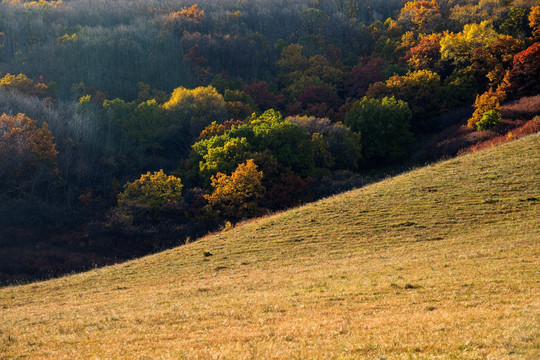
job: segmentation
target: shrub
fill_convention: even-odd
[[[496,126],[500,123],[501,119],[501,115],[499,111],[495,110],[492,110],[485,112],[480,120],[476,123],[476,127],[478,131],[482,131],[490,129]]]
[[[539,132],[540,132],[540,116],[536,116],[531,120],[527,122],[523,125],[516,129],[512,132],[512,136],[509,138],[518,138]]]
[[[502,135],[484,140],[467,147],[463,147],[458,153],[458,156],[469,152],[473,152],[488,148],[492,146],[508,142],[532,134],[534,134],[540,131],[540,116],[537,116],[532,119],[526,122],[522,125],[510,131],[504,135]]]
[[[508,103],[501,107],[501,116],[506,119],[522,119],[527,120],[531,119],[540,114],[540,95],[535,95],[537,96],[524,97],[510,103]]]

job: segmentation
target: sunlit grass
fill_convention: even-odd
[[[539,222],[540,184],[540,136],[534,136],[414,171],[342,195],[245,224],[179,248],[127,263],[50,281],[0,290],[0,358],[101,359],[115,358],[136,359],[254,359],[267,358],[290,359],[536,359],[540,357]]]

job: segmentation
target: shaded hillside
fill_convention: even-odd
[[[538,357],[540,315],[538,281],[540,229],[538,225],[540,190],[540,139],[537,135],[433,165],[313,204],[248,223],[179,248],[123,264],[50,281],[0,290],[0,358],[203,358],[238,359],[261,358],[373,359],[460,358],[532,359]]]

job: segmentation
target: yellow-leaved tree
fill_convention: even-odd
[[[183,187],[181,179],[171,175],[166,175],[162,170],[153,173],[147,172],[146,174],[142,174],[140,178],[132,182],[128,182],[124,187],[124,191],[118,195],[118,203],[121,208],[140,208],[150,210],[153,214],[157,214],[160,210],[166,206],[173,206],[177,205],[183,200],[181,192]]]
[[[540,41],[540,5],[537,6],[533,7],[532,7],[528,18],[530,27],[532,32],[532,39],[535,41]]]
[[[168,111],[168,134],[177,141],[181,138],[189,147],[193,142],[203,129],[213,121],[220,123],[226,120],[227,116],[226,105],[222,95],[219,94],[213,86],[206,87],[198,87],[194,89],[189,89],[181,87],[175,89],[172,94],[170,100],[163,104],[163,108]]]
[[[467,66],[471,59],[475,50],[480,47],[485,48],[492,44],[498,39],[498,35],[489,21],[483,21],[479,24],[469,24],[465,25],[463,31],[457,34],[446,32],[445,33],[440,42],[440,51],[442,60],[452,63],[456,66],[461,67]]]
[[[480,95],[477,95],[474,105],[475,110],[472,116],[467,123],[468,127],[473,128],[477,127],[477,123],[482,119],[485,113],[493,110],[497,112],[500,110],[500,103],[499,98],[496,92],[491,89]]]
[[[48,88],[46,84],[39,82],[35,83],[24,74],[14,75],[7,73],[0,81],[0,89],[5,90],[12,90],[28,95],[32,95],[40,97],[46,97],[48,93]]]
[[[262,184],[263,172],[258,170],[256,165],[252,159],[248,159],[244,164],[239,164],[235,171],[229,176],[222,173],[212,176],[212,186],[214,189],[213,193],[205,196],[208,201],[211,208],[221,216],[233,220],[238,220],[244,218],[262,215],[265,211],[259,204],[264,196],[265,188]]]

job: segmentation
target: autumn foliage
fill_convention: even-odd
[[[227,120],[223,124],[219,124],[214,121],[209,125],[204,128],[201,132],[197,140],[199,141],[211,138],[215,136],[223,135],[227,130],[230,130],[233,126],[237,126],[244,125],[244,122],[237,120]]]
[[[198,5],[195,4],[188,8],[183,8],[179,11],[174,12],[169,15],[164,25],[164,27],[170,31],[180,34],[184,27],[188,26],[191,24],[198,24],[205,19],[204,10],[199,9]]]
[[[536,98],[540,92],[540,7],[534,1],[466,0],[267,1],[203,0],[189,4],[179,0],[140,2],[117,0],[112,8],[107,1],[3,1],[0,12],[0,111],[0,166],[0,200],[39,202],[73,215],[79,223],[102,229],[96,237],[147,239],[143,248],[157,238],[180,239],[195,237],[219,228],[221,224],[293,206],[365,183],[367,175],[402,168],[418,161],[456,155],[460,149],[510,133],[538,115]],[[142,215],[123,229],[115,226],[111,213],[127,218]],[[522,129],[522,133],[536,129],[536,122]],[[8,204],[0,218],[12,213]],[[30,217],[31,206],[19,210]],[[517,100],[510,108],[506,102]]]
[[[416,130],[424,130],[429,129],[428,119],[438,113],[442,106],[442,89],[440,76],[436,73],[430,70],[418,70],[410,71],[403,76],[397,75],[392,76],[385,82],[379,82],[371,85],[366,95],[371,98],[381,98],[393,96],[407,103],[413,115],[412,127]]]
[[[360,98],[364,96],[370,84],[382,80],[382,60],[377,58],[368,58],[362,60],[361,64],[353,67],[348,75],[345,84],[345,88],[349,97],[354,98]]]
[[[431,32],[439,23],[441,19],[441,12],[438,4],[436,0],[429,1],[425,0],[409,1],[405,5],[401,10],[397,21],[408,29],[413,29],[422,33]]]
[[[421,38],[417,44],[409,49],[406,55],[407,62],[409,66],[416,70],[425,69],[436,69],[440,67],[440,61],[441,57],[440,50],[440,41],[442,38],[442,34],[433,33],[433,34],[427,35]]]
[[[528,18],[532,32],[533,38],[536,41],[540,41],[540,5],[531,8],[531,11]]]
[[[212,176],[212,182],[213,192],[205,197],[208,201],[211,208],[219,213],[220,216],[231,219],[238,220],[243,218],[261,215],[265,211],[259,205],[264,195],[265,189],[262,185],[263,173],[257,169],[257,166],[251,158],[241,165],[240,163],[234,172],[229,176],[222,173]]]
[[[162,169],[156,172],[148,172],[133,182],[129,182],[124,186],[124,190],[118,196],[118,203],[120,207],[131,207],[146,208],[155,213],[156,213],[166,206],[173,206],[182,201],[182,190],[183,186],[180,179],[174,176],[165,174]]]
[[[206,87],[198,87],[194,89],[190,89],[183,87],[178,87],[173,91],[169,100],[163,104],[163,108],[168,111],[168,126],[169,136],[175,136],[185,141],[186,145],[191,144],[193,140],[197,138],[202,130],[213,121],[223,122],[226,118],[226,105],[222,95],[217,92],[211,85]]]
[[[540,42],[536,42],[525,50],[515,55],[513,59],[512,67],[505,76],[504,82],[501,86],[500,92],[501,91],[511,98],[515,98],[519,96],[533,96],[540,93],[540,83],[539,79],[540,69]]]
[[[53,162],[55,161],[57,154],[55,147],[53,135],[48,128],[47,123],[43,123],[39,128],[37,121],[31,119],[23,114],[18,114],[14,116],[10,116],[3,114],[0,118],[0,153],[6,156],[11,153],[28,153],[33,155],[36,160],[43,160]]]
[[[492,110],[499,111],[500,109],[500,102],[498,97],[495,91],[491,90],[477,96],[474,105],[475,110],[472,116],[468,121],[467,124],[470,128],[474,128],[478,122],[482,119],[485,113]]]
[[[37,188],[36,184],[40,184],[49,180],[56,175],[56,163],[57,151],[53,136],[45,121],[40,127],[36,121],[20,113],[14,116],[4,114],[0,116],[0,188],[5,194],[14,195],[24,194],[30,191],[33,193]]]
[[[5,90],[13,90],[28,95],[43,97],[48,96],[49,92],[48,86],[42,82],[33,83],[35,82],[24,74],[14,75],[7,73],[0,81],[0,89]]]

